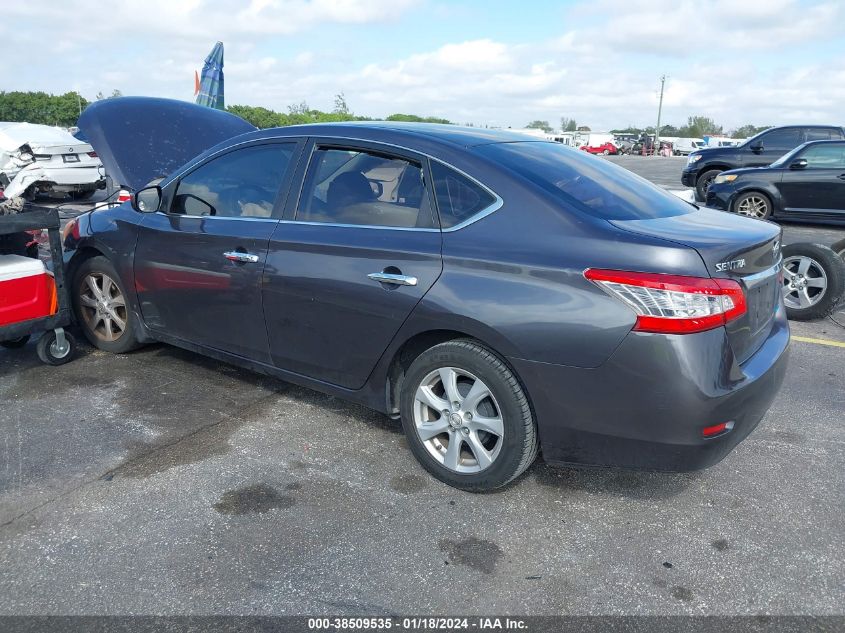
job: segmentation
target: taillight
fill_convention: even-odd
[[[587,269],[584,273],[585,277],[632,308],[637,313],[637,321],[633,330],[645,332],[680,334],[699,332],[719,327],[745,314],[747,307],[745,296],[740,284],[733,280],[597,269]]]
[[[92,158],[98,158],[98,156],[96,152],[92,151],[90,152],[88,152],[87,155]]]
[[[130,200],[131,199],[131,195],[129,191],[124,189],[122,189],[118,192],[117,201],[120,205],[121,204]]]

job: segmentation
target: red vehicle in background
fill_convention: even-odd
[[[614,155],[618,153],[618,149],[612,142],[606,142],[602,144],[594,146],[588,145],[582,145],[579,149],[586,151],[592,154],[601,154],[605,155],[614,154]]]

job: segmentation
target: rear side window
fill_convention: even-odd
[[[564,205],[605,220],[634,220],[676,216],[694,212],[696,208],[644,179],[606,160],[568,148],[558,143],[532,142],[516,142],[484,145],[477,148],[478,152],[505,166],[554,196]]]
[[[833,129],[815,128],[808,128],[806,134],[806,141],[821,140],[840,140],[843,138],[841,132]]]
[[[440,214],[441,227],[445,229],[454,227],[469,219],[488,208],[496,202],[495,196],[477,183],[460,173],[436,161],[431,161],[431,168],[434,181],[434,187]]]
[[[433,228],[433,219],[429,198],[425,188],[420,164],[397,156],[355,149],[335,148],[319,148],[314,151],[296,217],[300,221],[320,223],[402,228]]]

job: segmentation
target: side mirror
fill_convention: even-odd
[[[132,206],[136,211],[144,213],[150,213],[158,211],[161,200],[161,188],[157,186],[152,186],[140,190],[132,196]]]
[[[764,150],[764,146],[762,141],[757,141],[749,147],[752,152],[758,153]]]
[[[799,159],[794,161],[790,165],[790,169],[795,170],[805,169],[809,162],[805,159]]]

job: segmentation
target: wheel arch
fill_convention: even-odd
[[[79,268],[84,262],[95,257],[102,256],[108,258],[108,256],[103,250],[91,245],[85,245],[74,252],[67,265],[66,270],[66,277],[67,281],[72,283]]]
[[[736,192],[732,197],[730,203],[730,211],[735,213],[735,206],[738,199],[748,194],[754,194],[754,193],[762,195],[768,200],[771,207],[771,216],[775,215],[777,208],[777,202],[779,202],[779,197],[777,197],[773,191],[762,185],[753,183]]]
[[[439,344],[455,340],[470,340],[486,348],[496,355],[510,370],[519,382],[527,399],[533,415],[535,415],[531,395],[525,382],[505,354],[487,341],[472,333],[460,330],[443,328],[420,331],[407,338],[394,352],[387,367],[385,378],[385,410],[391,417],[398,417],[399,411],[399,398],[405,374],[415,359],[427,350]]]
[[[696,177],[696,183],[701,176],[708,171],[714,170],[725,171],[736,168],[720,163],[714,163],[705,165],[698,168],[695,173]]]

